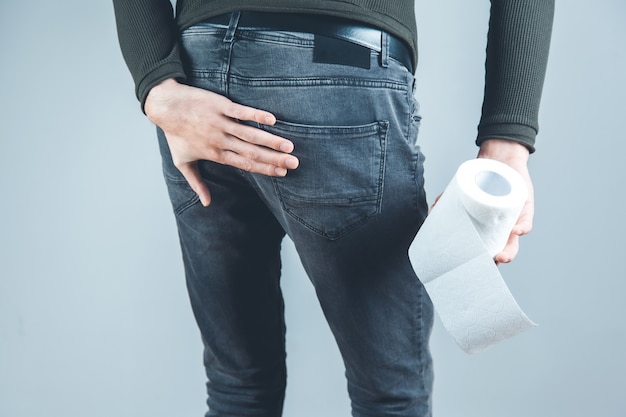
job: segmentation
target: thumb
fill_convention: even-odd
[[[202,180],[196,161],[191,163],[185,163],[178,167],[179,170],[186,180],[192,189],[198,196],[202,205],[206,208],[211,202],[211,197],[210,192],[204,181]]]

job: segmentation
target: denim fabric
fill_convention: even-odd
[[[165,138],[159,130],[164,173],[178,227],[191,305],[204,342],[208,392],[209,416],[281,416],[286,379],[283,301],[280,286],[280,245],[285,233],[293,240],[343,356],[354,417],[430,416],[432,367],[428,344],[434,314],[430,300],[416,277],[407,256],[408,248],[428,210],[423,187],[423,157],[416,142],[420,118],[413,94],[414,76],[396,61],[371,53],[371,69],[313,62],[313,35],[307,34],[236,28],[204,23],[188,28],[181,35],[189,84],[229,96],[233,101],[273,112],[279,120],[274,127],[258,126],[292,140],[301,165],[283,178],[269,177],[202,160],[200,170],[212,193],[212,204],[205,209],[172,163]]]

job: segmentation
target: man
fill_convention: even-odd
[[[423,156],[416,142],[420,119],[413,93],[417,51],[414,0],[213,0],[180,0],[173,19],[169,0],[114,0],[120,43],[146,115],[157,125],[164,173],[177,221],[191,305],[204,342],[208,392],[209,416],[281,416],[286,379],[282,296],[280,290],[280,242],[286,233],[293,240],[344,358],[354,417],[431,416],[432,365],[428,345],[433,316],[432,305],[408,261],[407,250],[428,211],[423,185]],[[479,156],[502,160],[521,172],[530,184],[526,162],[534,148],[539,100],[546,66],[554,3],[548,0],[492,0],[487,55],[485,97],[478,134]],[[531,231],[533,210],[531,196],[505,250],[496,257],[497,262],[510,262],[517,252],[519,236]]]

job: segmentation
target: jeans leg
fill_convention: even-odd
[[[297,244],[306,269],[312,280],[325,315],[336,339],[344,360],[354,417],[376,417],[387,416],[426,417],[431,415],[431,397],[433,378],[432,364],[428,343],[433,320],[433,310],[429,299],[403,254],[403,248],[383,235],[378,242],[367,241],[366,230],[360,230],[333,242],[309,236],[309,240]]]
[[[432,360],[429,351],[429,338],[433,322],[433,307],[425,290],[415,275],[407,256],[408,247],[428,209],[415,180],[421,175],[411,176],[412,165],[405,139],[397,137],[391,130],[387,135],[384,178],[380,212],[357,227],[333,239],[326,237],[297,221],[289,220],[286,227],[295,243],[305,268],[313,283],[326,318],[336,339],[344,360],[354,417],[427,417],[431,415],[431,396],[433,380]],[[337,213],[343,218],[342,207],[325,206],[324,221]],[[371,162],[367,159],[353,166],[363,169]]]
[[[186,274],[187,286],[192,308],[204,343],[204,362],[208,379],[207,383],[209,416],[231,417],[248,416],[277,417],[281,415],[286,380],[284,339],[283,300],[279,284],[280,268],[280,244],[285,232],[237,170],[207,162],[201,164],[201,172],[211,191],[213,200],[209,207],[204,207],[172,164],[165,140],[160,132],[160,138],[166,180],[175,213]]]
[[[294,242],[304,266],[313,283],[325,315],[343,354],[354,417],[426,417],[431,415],[432,366],[428,343],[433,321],[433,306],[409,263],[408,248],[428,210],[422,182],[423,157],[416,142],[419,119],[413,93],[413,76],[391,58],[387,68],[379,67],[377,55],[372,56],[371,69],[311,63],[312,38],[296,34],[259,33],[247,33],[234,44],[229,92],[235,101],[273,111],[279,120],[275,126],[263,128],[292,140],[301,165],[282,179],[248,175]]]
[[[207,417],[236,417],[245,416],[276,417],[281,416],[286,382],[284,306],[280,286],[280,245],[285,232],[251,185],[238,169],[206,161],[199,161],[200,172],[212,195],[211,205],[205,209],[174,165],[163,132],[158,132],[164,172],[177,223],[191,305],[204,345],[204,362],[207,376],[208,410]],[[183,56],[189,84],[225,95],[233,28],[198,25],[182,33]]]

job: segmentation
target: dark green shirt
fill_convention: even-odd
[[[372,24],[405,40],[413,51],[414,61],[417,56],[417,32],[415,20],[414,0],[267,0],[262,2],[257,0],[177,0],[175,15],[169,0],[113,0],[121,49],[134,80],[138,99],[143,103],[150,89],[166,78],[184,79],[185,75],[180,57],[178,39],[180,31],[209,17],[238,10],[248,10],[272,12],[290,12],[324,14],[348,18]],[[538,111],[547,61],[555,0],[492,0],[487,49],[485,95],[481,120],[479,125],[477,143],[490,138],[508,139],[523,143],[532,151],[538,128]]]

